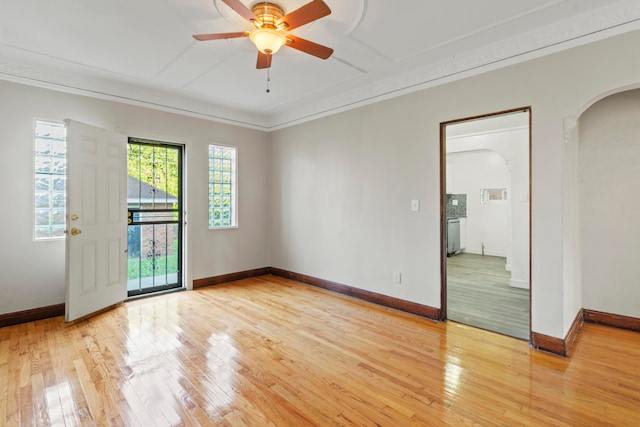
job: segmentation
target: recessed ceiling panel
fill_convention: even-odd
[[[208,42],[198,42],[194,40],[191,46],[187,49],[174,61],[169,64],[153,78],[153,83],[160,84],[177,89],[186,87],[193,81],[219,64],[226,61],[231,56],[236,54],[239,49],[246,49],[242,46],[250,41],[241,39],[234,39],[230,40],[219,40]]]
[[[0,26],[3,32],[2,41],[5,45],[63,60],[138,78],[148,79],[154,75],[191,43],[190,30],[161,2],[150,0],[84,0],[80,1],[68,0],[4,0],[3,13],[0,19]]]
[[[256,69],[257,54],[254,48],[251,52],[241,50],[199,77],[186,87],[188,91],[206,96],[211,96],[228,104],[257,112],[264,112],[310,93],[319,92],[335,83],[359,75],[358,71],[340,62],[331,59],[323,60],[302,53],[276,54],[273,59],[272,66],[269,72],[265,69],[260,70]],[[268,86],[270,92],[266,92]]]
[[[367,10],[360,24],[351,35],[355,38],[394,62],[419,54],[430,49],[491,27],[535,9],[557,2],[556,0],[549,0],[533,2],[529,0],[486,0],[482,1],[452,0],[445,1],[428,0],[426,1],[396,2],[369,2]]]
[[[277,93],[281,90],[283,95],[281,100],[274,101],[268,100],[265,111],[271,113],[278,112],[288,108],[292,108],[301,103],[309,102],[322,96],[335,85],[361,76],[362,72],[342,62],[335,59],[322,60],[302,53],[295,52],[290,55],[284,55],[280,58],[273,58],[279,61],[273,68],[271,75],[271,93]]]

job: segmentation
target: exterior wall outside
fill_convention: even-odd
[[[177,237],[173,227],[166,228],[163,226],[156,226],[154,231],[151,226],[145,227],[140,235],[140,240],[139,244],[141,256],[150,258],[155,251],[155,257],[160,257],[169,256],[175,254],[175,248],[173,244],[174,239]]]
[[[141,256],[151,258],[154,254],[159,257],[169,256],[178,252],[173,240],[177,237],[177,226],[151,225],[148,224],[144,226],[128,226],[128,257],[135,257]],[[127,178],[127,203],[129,207],[134,206],[144,209],[154,209],[173,208],[174,204],[178,203],[176,196],[165,192],[161,189],[143,182],[130,175]],[[162,202],[158,204],[154,202],[145,202],[148,200],[159,200]]]
[[[501,69],[370,105],[274,132],[270,152],[272,266],[345,284],[434,307],[440,307],[440,194],[439,124],[444,122],[527,106],[532,107],[532,330],[540,334],[564,338],[579,310],[581,290],[577,275],[566,275],[565,266],[577,262],[579,257],[566,240],[565,232],[570,224],[564,214],[565,122],[601,94],[640,84],[640,57],[636,54],[640,33],[636,31]],[[411,212],[411,199],[420,199],[420,212]],[[402,284],[393,284],[393,272],[402,272]]]
[[[0,249],[0,269],[2,273],[0,284],[0,314],[64,303],[65,289],[65,255],[64,240],[33,242],[33,129],[34,119],[61,121],[68,118],[122,133],[128,136],[185,144],[186,180],[185,208],[187,214],[185,258],[188,262],[185,282],[190,288],[192,280],[268,266],[269,259],[267,211],[267,169],[268,135],[262,132],[164,112],[13,83],[0,80],[0,123],[3,135],[0,139],[4,160],[0,176],[5,185],[2,190],[5,200],[11,200],[11,207],[5,207],[0,214],[3,239],[6,243]],[[226,230],[207,230],[208,145],[214,143],[237,146],[239,151],[239,228]]]

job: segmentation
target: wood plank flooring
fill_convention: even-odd
[[[505,270],[505,258],[501,257],[464,253],[447,258],[447,319],[530,341],[530,315],[529,290],[511,287],[509,283],[510,273]]]
[[[439,323],[275,276],[263,276],[233,283],[132,301],[89,319],[68,325],[59,317],[0,329],[0,426],[104,426],[434,426],[489,425],[600,426],[638,425],[640,403],[640,334],[586,323],[577,339],[570,359],[532,350],[526,342],[452,322]]]

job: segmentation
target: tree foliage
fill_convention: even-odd
[[[177,197],[179,192],[179,148],[167,146],[158,146],[146,143],[129,143],[128,154],[128,174],[144,183],[148,184],[169,194]]]

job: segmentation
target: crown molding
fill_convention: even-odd
[[[22,84],[100,99],[118,102],[217,122],[237,126],[264,131],[269,131],[269,118],[265,115],[246,112],[223,105],[218,105],[199,99],[178,94],[165,90],[97,77],[91,77],[80,72],[75,74],[21,63],[19,59],[15,61],[5,60],[0,65],[0,80],[4,80]]]
[[[635,30],[640,29],[640,1],[626,0],[592,11],[588,12],[524,34],[460,55],[373,83],[355,90],[350,91],[271,116],[269,130],[277,130],[373,103],[403,95],[533,59]]]

